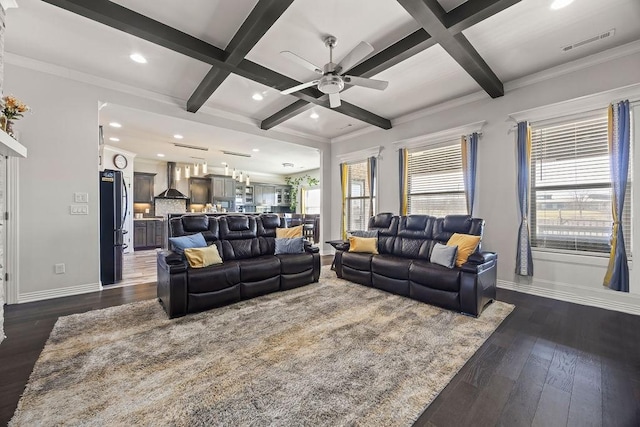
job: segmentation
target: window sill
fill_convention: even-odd
[[[550,249],[540,249],[532,248],[532,254],[533,260],[557,262],[559,263],[566,264],[594,266],[607,268],[609,260],[609,255],[604,253],[593,253],[587,252],[580,254],[573,252]],[[632,259],[628,258],[629,269],[632,269],[633,265]]]

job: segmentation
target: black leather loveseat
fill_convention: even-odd
[[[484,224],[484,220],[462,215],[452,215],[441,218],[424,215],[394,216],[390,213],[382,213],[369,219],[369,230],[378,230],[378,254],[347,252],[347,246],[335,253],[335,267],[337,276],[363,285],[373,287],[421,301],[475,316],[479,316],[485,305],[495,299],[496,285],[497,254],[489,252],[482,252],[479,245],[475,253],[471,254],[467,262],[460,267],[447,268],[430,262],[431,251],[437,242],[445,244],[454,233],[482,236]]]
[[[225,305],[277,291],[291,289],[318,281],[320,272],[320,257],[317,248],[306,244],[304,253],[274,255],[276,231],[280,224],[280,218],[273,214],[251,215],[227,215],[219,216],[202,214],[174,217],[169,220],[169,236],[174,237],[202,233],[207,243],[216,245],[224,263],[201,268],[191,268],[182,256],[170,251],[160,251],[157,256],[158,284],[158,297],[170,318]]]

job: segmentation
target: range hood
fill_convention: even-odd
[[[175,171],[176,167],[176,162],[167,162],[167,178],[168,188],[164,191],[157,195],[156,198],[167,199],[188,199],[188,197],[176,189],[175,179],[176,173]]]

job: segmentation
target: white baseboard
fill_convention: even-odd
[[[90,284],[86,284],[54,289],[22,293],[18,293],[18,303],[24,303],[50,299],[100,291],[101,289],[100,283],[92,283]]]
[[[582,286],[555,282],[539,279],[533,279],[531,283],[519,283],[503,280],[497,280],[497,287],[543,297],[584,305],[632,314],[636,315],[640,315],[640,295],[626,293],[605,289],[590,288]]]

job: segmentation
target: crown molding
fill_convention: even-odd
[[[365,149],[336,155],[336,158],[342,163],[348,162],[359,161],[364,160],[370,157],[379,157],[381,150],[381,146],[376,146]]]
[[[622,87],[552,104],[509,114],[509,117],[517,123],[526,120],[532,122],[538,122],[570,115],[580,114],[600,109],[604,110],[610,103],[626,99],[633,101],[640,100],[640,83]]]
[[[409,122],[431,115],[478,101],[484,99],[489,99],[489,95],[483,91],[479,91],[464,96],[447,101],[422,109],[399,117],[391,120],[392,126],[394,126]]]
[[[0,4],[5,11],[8,9],[13,8],[18,8],[18,5],[16,0],[0,0]]]
[[[346,141],[356,137],[371,133],[381,129],[373,126],[367,126],[367,127],[353,131],[349,133],[332,138],[330,141],[333,145],[333,143]]]
[[[300,131],[285,127],[281,124],[278,131],[274,131],[271,129],[262,131],[267,135],[272,135],[278,132],[284,133],[293,136],[305,138],[318,142],[329,144],[331,143],[331,139],[329,138],[310,134]],[[259,123],[258,126],[259,129]]]
[[[405,148],[413,148],[423,146],[433,146],[461,138],[461,137],[475,132],[480,133],[486,121],[480,121],[428,134],[392,142],[396,149]]]
[[[137,154],[120,148],[105,144],[101,146],[102,151],[103,153],[105,149],[108,150],[128,156],[132,157],[136,157],[138,155]]]
[[[504,84],[505,93],[511,91],[538,83],[600,64],[631,55],[640,52],[640,40],[639,40],[601,52],[560,65],[535,73],[508,82]]]

